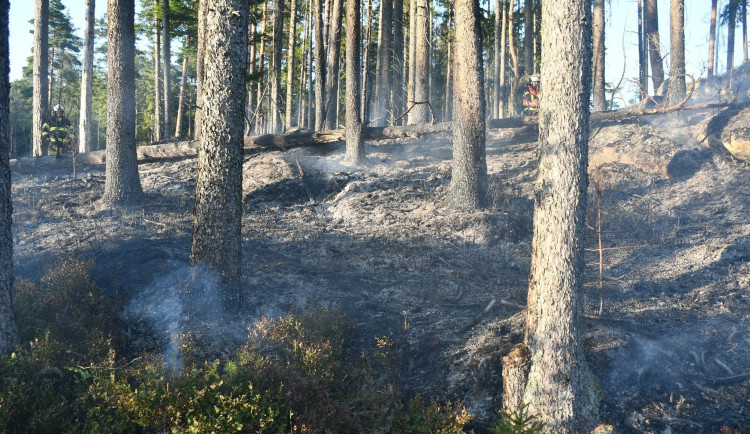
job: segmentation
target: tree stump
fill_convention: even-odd
[[[525,388],[529,371],[530,354],[528,348],[525,344],[518,344],[512,348],[508,355],[502,358],[503,368],[502,367],[503,388],[503,395],[502,399],[503,409],[510,413],[520,410],[522,407]]]

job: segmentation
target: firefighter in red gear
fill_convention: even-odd
[[[522,103],[524,115],[533,115],[537,114],[540,106],[540,102],[541,92],[539,86],[539,78],[536,76],[529,77],[523,97]]]

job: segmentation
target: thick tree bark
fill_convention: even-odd
[[[453,82],[454,72],[452,68],[454,52],[454,34],[449,34],[447,46],[447,62],[445,102],[444,107],[443,121],[448,122],[452,120],[453,88]],[[448,11],[448,27],[449,29],[453,27],[453,11]]]
[[[206,40],[205,77],[203,88],[203,105],[202,129],[198,160],[198,170],[193,225],[191,261],[194,265],[203,264],[221,273],[225,287],[223,295],[226,307],[241,305],[241,260],[242,256],[241,239],[243,135],[243,116],[245,104],[245,79],[247,55],[247,36],[248,2],[244,0],[208,0],[206,23],[206,34],[213,36]]]
[[[328,54],[328,67],[326,91],[327,96],[325,114],[325,127],[328,129],[336,129],[338,126],[338,97],[340,73],[341,29],[343,4],[343,0],[333,0],[331,19],[331,27],[330,42]]]
[[[405,110],[403,70],[404,70],[404,32],[403,28],[404,10],[403,0],[393,0],[393,38],[392,42],[393,50],[392,68],[391,89],[391,108],[396,118]]]
[[[664,80],[664,74],[659,35],[657,0],[645,0],[645,13],[644,28],[649,55],[651,70],[651,75],[654,92],[656,94]]]
[[[430,28],[429,21],[429,15],[430,13],[427,0],[416,0],[417,4],[416,15],[415,53],[414,62],[415,67],[414,76],[414,90],[413,99],[408,103],[410,111],[409,114],[409,124],[416,124],[430,122],[430,109],[429,105],[430,100],[429,77],[429,58],[430,54],[429,37]]]
[[[49,0],[35,0],[34,37],[33,84],[32,131],[33,145],[32,156],[37,157],[45,154],[46,148],[42,134],[43,125],[49,113],[48,100],[48,62],[49,4]]]
[[[589,2],[566,0],[559,2],[542,2],[542,48],[541,75],[545,78],[544,101],[540,109],[539,166],[535,190],[534,228],[525,340],[531,354],[531,364],[524,399],[530,413],[539,415],[545,426],[545,432],[556,433],[588,432],[597,424],[598,398],[591,374],[587,367],[583,346],[583,233],[585,229],[585,210],[588,181],[587,174],[591,64],[591,11]]]
[[[686,95],[685,70],[684,4],[684,0],[671,0],[670,17],[670,55],[671,61],[669,81],[669,86],[667,98],[668,105],[673,105],[678,103],[684,99]]]
[[[734,64],[735,38],[736,16],[737,8],[734,2],[730,2],[727,9],[728,13],[727,20],[727,58],[726,62],[727,68],[727,74],[730,79],[730,88],[732,84]],[[674,13],[674,10],[670,12]]]
[[[94,43],[95,7],[95,0],[86,0],[86,21],[84,35],[83,59],[81,85],[80,109],[79,120],[79,147],[78,151],[82,153],[91,151],[92,131],[92,105],[93,65]]]
[[[645,27],[643,17],[644,15],[643,0],[637,0],[638,21],[637,19],[638,27],[638,48],[639,70],[639,75],[640,99],[643,100],[648,92],[648,81],[647,77],[648,73],[647,41],[645,39]]]
[[[483,86],[484,80],[480,23],[481,17],[478,0],[456,0],[455,4],[456,26],[455,30],[456,52],[454,63],[455,78],[454,88],[453,156],[450,189],[450,199],[453,205],[458,208],[477,209],[485,202],[487,186],[487,173],[485,143],[485,100]]]
[[[296,44],[296,12],[297,0],[291,0],[288,38],[287,61],[287,74],[285,111],[284,130],[287,130],[293,126],[293,89],[295,70],[294,72],[295,58],[294,52]]]
[[[162,94],[161,61],[161,34],[159,30],[159,23],[156,14],[156,6],[158,5],[155,0],[154,7],[154,71],[154,120],[153,127],[154,141],[161,141],[163,138]],[[200,63],[200,59],[197,61]]]
[[[16,343],[17,333],[13,308],[13,296],[12,292],[13,282],[12,256],[13,252],[12,223],[11,179],[11,173],[9,164],[10,148],[10,136],[9,117],[10,113],[9,50],[9,11],[10,5],[8,0],[0,0],[0,357],[11,353]]]
[[[717,14],[717,8],[718,0],[711,0],[711,12],[710,25],[709,44],[708,55],[707,70],[707,75],[709,79],[715,74],[715,60],[716,56],[715,49],[716,36]]]
[[[315,126],[314,109],[314,93],[315,95],[313,77],[314,59],[313,52],[314,48],[313,44],[313,40],[315,16],[315,12],[313,8],[313,0],[309,0],[308,33],[308,47],[307,70],[307,107],[306,111],[307,115],[305,126],[308,129],[313,130]]]
[[[282,105],[280,94],[281,82],[281,75],[283,26],[284,0],[275,1],[273,42],[272,65],[271,92],[270,96],[271,102],[269,105],[270,115],[270,131],[277,133],[281,131],[282,125],[280,117],[280,112]]]
[[[171,81],[170,77],[171,67],[171,50],[170,23],[170,13],[169,0],[162,0],[162,20],[163,24],[162,29],[163,33],[162,38],[162,59],[164,103],[164,138],[170,138],[172,133],[171,114]]]
[[[414,100],[416,68],[416,55],[417,33],[417,6],[420,0],[409,0],[410,9],[409,16],[409,40],[408,63],[408,68],[407,103],[407,109],[411,106]]]
[[[528,348],[523,344],[517,344],[510,352],[507,356],[503,357],[502,362],[503,366],[502,371],[503,386],[502,409],[506,412],[516,412],[522,410],[523,404],[523,398],[529,370],[529,355]]]
[[[314,130],[319,131],[324,130],[325,116],[325,77],[326,75],[324,34],[323,11],[323,0],[315,0],[314,8],[315,18],[315,112],[315,119]]]
[[[205,74],[204,71],[204,61],[206,41],[206,36],[205,32],[207,8],[206,10],[206,1],[199,0],[198,21],[198,40],[196,66],[196,103],[197,109],[195,110],[194,123],[194,140],[200,140],[202,119],[202,107],[203,103],[202,98],[203,93],[202,88]]]
[[[593,70],[592,74],[593,84],[593,111],[598,112],[606,111],[605,81],[605,0],[593,0]]]
[[[743,63],[747,63],[749,59],[748,58],[748,39],[747,16],[747,4],[748,0],[740,0],[740,14],[742,26],[743,38]]]
[[[182,66],[180,90],[179,94],[177,115],[176,119],[175,134],[176,137],[183,137],[185,111],[186,101],[188,66],[189,65],[188,60],[187,49],[190,45],[189,35],[185,35],[185,42],[183,48],[183,59]]]
[[[360,98],[360,45],[361,31],[360,0],[347,0],[346,18],[347,22],[346,51],[346,159],[351,163],[357,164],[363,159],[365,154],[361,131],[362,125],[360,114],[361,109]]]
[[[493,118],[498,118],[502,117],[502,113],[499,108],[501,104],[502,93],[501,92],[500,82],[501,46],[501,42],[503,34],[503,29],[504,9],[502,5],[502,0],[495,0],[494,45],[494,77],[493,84],[494,94],[492,108],[492,114]]]
[[[389,99],[391,83],[391,57],[392,41],[393,5],[390,0],[382,0],[380,8],[380,18],[376,66],[376,86],[374,100],[374,110],[371,117],[372,121],[375,126],[383,126],[388,124],[389,116]]]
[[[139,202],[143,196],[137,166],[135,131],[135,59],[134,0],[109,0],[107,13],[108,19],[108,87],[106,166],[106,174],[104,194],[102,200],[108,204],[130,204]]]
[[[497,114],[496,118],[503,118],[505,113],[505,100],[507,92],[506,87],[506,63],[507,59],[506,57],[507,35],[508,9],[503,6],[498,0],[498,6],[502,7],[502,24],[500,45],[499,74],[499,79],[497,83],[499,94],[497,98]]]
[[[364,50],[364,59],[362,75],[361,104],[361,118],[365,125],[368,121],[369,110],[368,97],[371,91],[371,83],[369,70],[370,58],[370,48],[372,41],[372,0],[367,0],[367,15],[366,38]]]

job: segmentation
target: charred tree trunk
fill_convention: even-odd
[[[455,74],[452,68],[454,52],[454,34],[449,33],[447,48],[447,57],[446,88],[445,101],[444,108],[443,121],[447,122],[452,120],[453,89],[453,78]],[[453,13],[450,9],[448,12],[448,28],[453,29]]]
[[[487,173],[485,143],[485,99],[483,86],[484,80],[480,23],[481,13],[478,0],[455,0],[456,26],[456,54],[454,62],[455,77],[461,77],[454,80],[454,120],[452,173],[450,187],[450,198],[453,205],[458,208],[473,209],[481,207],[485,201],[487,186]]]
[[[163,139],[162,116],[162,98],[161,85],[162,81],[161,76],[161,34],[159,30],[159,23],[156,14],[156,10],[157,2],[154,5],[154,76],[154,122],[153,127],[154,141],[160,141]]]
[[[366,124],[368,121],[369,110],[368,97],[371,92],[370,70],[369,66],[370,62],[370,48],[372,41],[372,0],[367,0],[367,15],[366,38],[364,50],[364,59],[362,75],[361,104],[361,121]]]
[[[391,96],[392,103],[391,104],[392,110],[396,116],[403,112],[405,104],[404,99],[404,82],[403,78],[404,58],[404,45],[403,41],[404,37],[403,23],[404,15],[404,10],[403,0],[393,0],[393,38],[392,42],[393,50],[392,70],[391,87],[392,91]]]
[[[734,63],[735,39],[736,16],[737,8],[734,1],[730,1],[727,11],[728,11],[727,22],[727,59],[726,63],[727,67],[727,74],[730,80],[730,87],[732,87]],[[672,12],[674,15],[674,9]]]
[[[291,128],[293,124],[293,96],[294,72],[295,57],[294,53],[296,44],[296,10],[297,0],[291,0],[290,13],[288,41],[287,58],[287,81],[285,109],[284,129],[287,130]]]
[[[277,133],[281,131],[282,126],[280,118],[280,109],[282,105],[280,96],[281,78],[282,49],[283,27],[283,20],[284,0],[276,0],[275,4],[274,19],[273,47],[272,66],[271,95],[271,102],[269,106],[271,123],[270,128],[273,133]]]
[[[207,11],[206,6],[206,1],[199,0],[198,21],[198,39],[196,65],[196,107],[194,121],[194,140],[201,140],[202,108],[203,103],[202,98],[203,93],[202,89],[205,78],[204,67],[204,61],[206,41],[206,36],[205,32]]]
[[[710,25],[709,46],[707,68],[707,75],[709,79],[712,78],[715,73],[715,60],[716,56],[715,49],[716,36],[717,14],[717,8],[718,0],[711,0],[711,12]]]
[[[163,33],[162,40],[163,46],[162,50],[163,62],[163,80],[164,102],[164,134],[165,138],[169,138],[172,131],[171,116],[171,81],[170,77],[171,67],[171,50],[170,23],[170,13],[169,0],[162,0],[163,27],[162,29]]]
[[[264,133],[264,82],[263,78],[259,78],[257,85],[256,99],[257,103],[256,109],[255,128],[256,133]],[[263,14],[261,30],[261,38],[258,62],[258,72],[261,73],[261,77],[264,77],[265,63],[266,32],[268,16],[268,2],[265,2],[263,9]]]
[[[92,150],[91,141],[92,143],[92,101],[93,93],[92,89],[93,81],[94,28],[95,22],[95,0],[86,0],[86,22],[84,36],[83,61],[81,83],[81,92],[79,122],[79,152],[88,152]]]
[[[558,433],[589,432],[596,424],[599,403],[592,377],[585,359],[583,344],[583,233],[585,229],[585,210],[588,181],[587,172],[591,62],[591,10],[588,2],[567,0],[559,2],[542,2],[542,49],[541,75],[545,78],[544,101],[540,109],[539,166],[535,190],[534,228],[525,340],[531,355],[531,364],[523,400],[530,414],[538,414],[545,426],[545,432]]]
[[[747,17],[747,4],[748,0],[740,0],[740,15],[742,24],[743,40],[743,63],[747,63],[749,59],[748,58],[748,40]]]
[[[32,129],[33,147],[32,154],[35,158],[44,155],[46,148],[42,134],[44,121],[49,114],[48,99],[48,72],[49,6],[49,0],[35,0],[34,34],[33,86]]]
[[[670,31],[671,61],[668,93],[667,97],[668,105],[673,105],[678,103],[684,99],[686,95],[685,70],[684,4],[684,0],[671,0],[670,21]]]
[[[182,137],[184,128],[185,107],[186,103],[187,79],[188,71],[188,56],[186,51],[190,43],[189,35],[186,35],[183,50],[183,56],[181,80],[176,121],[175,132],[175,137]]]
[[[13,250],[12,225],[11,176],[9,163],[10,147],[10,132],[9,119],[10,115],[9,74],[10,70],[9,55],[9,11],[10,5],[8,0],[0,0],[0,356],[4,356],[10,353],[14,349],[17,338],[17,332],[13,307],[13,296],[12,292],[13,282],[12,258]]]
[[[338,125],[338,92],[340,76],[339,71],[341,44],[341,31],[343,0],[333,0],[331,20],[331,25],[330,44],[328,54],[328,64],[329,70],[327,76],[327,84],[326,89],[327,99],[327,103],[325,111],[325,126],[329,129],[335,129]]]
[[[495,0],[494,45],[494,81],[493,83],[494,95],[492,107],[492,114],[493,118],[498,118],[502,117],[502,113],[500,110],[502,94],[500,85],[501,63],[501,41],[503,41],[504,17],[504,9],[502,5],[502,0]]]
[[[325,55],[323,19],[323,0],[314,0],[315,3],[315,52],[315,119],[314,130],[319,131],[324,130],[325,116],[325,98],[324,94],[325,84]]]
[[[362,124],[360,116],[361,107],[360,100],[360,64],[359,66],[361,28],[360,5],[360,0],[347,0],[347,7],[346,18],[347,22],[346,51],[346,160],[355,164],[360,162],[364,157],[364,144],[362,138]]]
[[[376,67],[376,86],[374,100],[374,111],[371,117],[375,126],[383,126],[388,124],[389,112],[389,99],[391,83],[391,61],[393,12],[392,8],[393,4],[390,0],[382,0],[380,8],[380,19]]]
[[[501,5],[499,1],[497,5],[502,7],[502,23],[500,47],[499,74],[498,87],[499,93],[497,101],[497,118],[503,118],[505,113],[505,101],[507,92],[506,85],[506,64],[507,60],[506,55],[507,37],[508,9]]]
[[[664,80],[664,72],[662,59],[660,49],[660,45],[658,19],[658,15],[657,0],[645,0],[645,13],[644,28],[649,55],[651,70],[651,75],[654,92],[656,93],[661,86]]]
[[[416,82],[416,64],[415,60],[417,56],[417,3],[422,0],[409,0],[409,82],[406,91],[406,108],[408,109],[412,104],[414,100],[414,86]],[[411,124],[410,119],[407,123]]]
[[[605,0],[593,0],[593,71],[592,75],[593,81],[593,111],[598,112],[606,111],[605,80],[605,4]]]
[[[643,20],[644,12],[643,6],[642,4],[643,0],[637,0],[638,20],[638,37],[639,75],[640,99],[643,100],[648,92],[648,83],[647,79],[648,71],[647,42],[645,39],[645,28]]]
[[[417,4],[416,15],[415,54],[414,63],[415,67],[414,90],[413,100],[409,101],[409,124],[415,124],[430,122],[430,110],[429,65],[430,51],[429,38],[430,30],[429,19],[430,13],[427,0],[416,0]],[[456,91],[454,82],[454,92],[458,92]]]
[[[515,116],[516,112],[516,93],[519,80],[519,69],[517,51],[515,46],[514,37],[513,19],[514,13],[514,0],[510,0],[508,7],[508,31],[509,39],[508,44],[513,67],[513,75],[511,80],[510,91],[508,97],[508,111],[510,116]]]
[[[108,19],[108,32],[107,36],[108,46],[108,94],[106,148],[106,175],[104,193],[102,199],[105,203],[112,205],[138,203],[142,197],[142,190],[137,165],[135,129],[135,42],[134,16],[135,12],[134,0],[109,0],[107,13]]]
[[[191,264],[203,264],[219,272],[224,282],[224,302],[227,307],[241,306],[241,266],[242,252],[241,243],[243,132],[243,116],[245,104],[245,79],[246,75],[248,2],[244,0],[209,0],[207,10],[206,33],[213,36],[206,40],[205,81],[203,88],[203,109],[201,141],[199,146],[198,167],[193,225]]]

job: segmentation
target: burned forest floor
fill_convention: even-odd
[[[343,143],[288,149],[248,147],[243,164],[243,290],[249,307],[240,320],[215,323],[212,342],[218,355],[260,317],[272,318],[316,306],[339,306],[357,330],[353,345],[374,345],[376,337],[388,336],[400,347],[400,378],[409,393],[460,401],[474,418],[474,428],[481,432],[497,415],[502,390],[501,359],[522,337],[532,238],[533,187],[537,165],[535,136],[513,137],[503,130],[488,130],[489,207],[478,211],[453,210],[445,199],[451,175],[451,139],[446,134],[366,143],[367,161],[359,168],[345,164]],[[587,357],[605,392],[601,418],[618,432],[717,432],[724,428],[750,428],[750,196],[750,168],[700,141],[701,131],[719,108],[595,124],[591,128],[585,270]],[[65,257],[94,261],[94,280],[105,288],[117,287],[127,300],[124,316],[135,322],[148,322],[152,331],[173,331],[185,320],[165,310],[187,311],[180,303],[196,303],[201,311],[221,316],[221,309],[209,309],[210,300],[173,300],[174,286],[188,285],[192,216],[196,171],[195,142],[148,146],[152,153],[139,159],[139,171],[146,198],[141,205],[115,209],[101,204],[105,178],[101,155],[81,156],[73,179],[70,156],[12,161],[14,216],[14,274],[33,281]],[[149,344],[142,335],[134,335],[134,346]],[[600,246],[602,255],[601,294],[599,268]],[[749,108],[736,116],[750,117]]]

